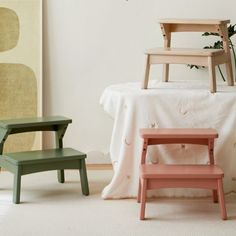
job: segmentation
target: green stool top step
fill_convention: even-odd
[[[67,118],[62,116],[50,116],[48,117],[41,117],[25,118],[2,120],[0,122],[0,127],[3,127],[8,129],[11,128],[20,128],[37,126],[52,125],[56,124],[58,125],[67,123],[72,123],[72,119]]]
[[[65,126],[65,129],[69,123],[72,123],[72,119],[66,118],[68,117],[58,116],[49,116],[47,117],[38,117],[30,118],[16,119],[0,120],[0,137],[4,130],[8,130],[8,135],[11,134],[24,132],[37,131],[54,131],[58,130],[61,126]]]

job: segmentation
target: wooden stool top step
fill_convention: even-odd
[[[29,151],[23,152],[9,153],[2,155],[0,161],[8,162],[15,165],[34,164],[46,163],[53,162],[57,161],[57,162],[66,160],[69,161],[69,160],[82,159],[86,158],[86,154],[83,153],[79,151],[75,150],[71,148],[59,148],[57,149],[49,149],[45,150]]]
[[[167,18],[165,19],[161,19],[160,18],[159,23],[166,24],[188,24],[195,25],[193,24],[200,25],[213,25],[226,24],[230,23],[230,20],[214,19],[187,19],[171,18]]]
[[[160,19],[159,22],[160,23],[163,34],[164,37],[168,37],[167,33],[168,34],[172,32],[211,32],[220,33],[218,32],[222,30],[220,29],[219,31],[219,27],[222,28],[226,27],[229,22],[230,24],[230,20],[212,19],[173,19],[169,18],[171,19]]]
[[[188,165],[162,164],[145,164],[140,166],[140,176],[145,179],[145,178],[158,179],[190,179],[192,178],[197,179],[218,179],[223,177],[224,175],[223,171],[217,166],[215,165]]]

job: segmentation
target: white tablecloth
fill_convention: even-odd
[[[224,184],[225,192],[236,190],[236,182],[231,179],[236,176],[236,86],[230,87],[224,83],[218,84],[218,92],[214,94],[210,93],[208,87],[208,83],[204,83],[197,81],[172,81],[165,83],[151,81],[149,90],[140,90],[140,83],[130,83],[114,85],[107,87],[104,91],[101,97],[100,102],[104,109],[114,120],[114,125],[111,139],[110,150],[111,159],[114,169],[114,175],[110,183],[103,191],[102,196],[104,199],[133,197],[137,196],[142,140],[139,135],[139,129],[149,127],[172,128],[181,128],[185,127],[192,128],[215,128],[219,133],[219,137],[216,141],[215,146],[215,161],[225,171]],[[208,162],[208,155],[206,146],[192,145],[161,145],[149,147],[148,152],[149,161],[156,163],[194,163],[199,164]],[[162,189],[149,192],[149,195],[156,196],[204,196],[209,195],[212,191],[196,189]]]

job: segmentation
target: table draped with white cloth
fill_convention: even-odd
[[[209,90],[208,81],[204,82],[200,81],[183,81],[177,80],[166,83],[162,82],[150,81],[149,88],[145,90],[141,89],[140,83],[136,82],[112,85],[105,89],[100,99],[100,103],[105,111],[114,119],[114,124],[111,138],[110,149],[110,157],[114,170],[114,174],[112,180],[104,189],[102,193],[102,198],[106,199],[129,198],[136,197],[138,189],[139,172],[142,144],[142,140],[139,134],[139,128],[214,128],[218,131],[219,135],[215,142],[215,147],[214,151],[216,164],[222,168],[225,174],[224,179],[224,189],[226,193],[236,190],[236,181],[232,181],[236,176],[236,86],[228,86],[223,82],[217,84],[217,93],[211,93]],[[170,164],[208,164],[208,153],[207,146],[186,144],[168,144],[162,145],[149,146],[147,154],[148,156],[148,162],[155,164],[161,163]],[[206,196],[211,195],[211,191],[202,189],[162,189],[158,190],[151,190],[148,196],[191,197]]]

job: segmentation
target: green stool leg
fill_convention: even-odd
[[[59,184],[60,183],[64,183],[65,182],[64,171],[65,170],[57,170],[57,175]]]
[[[87,175],[85,161],[85,159],[81,159],[83,160],[80,160],[80,164],[81,163],[79,171],[80,173],[81,186],[83,195],[87,195],[85,196],[89,195],[89,189]]]
[[[15,204],[19,204],[20,202],[20,198],[21,182],[21,174],[20,167],[18,167],[15,174],[14,175],[14,179],[13,194],[13,201]]]

